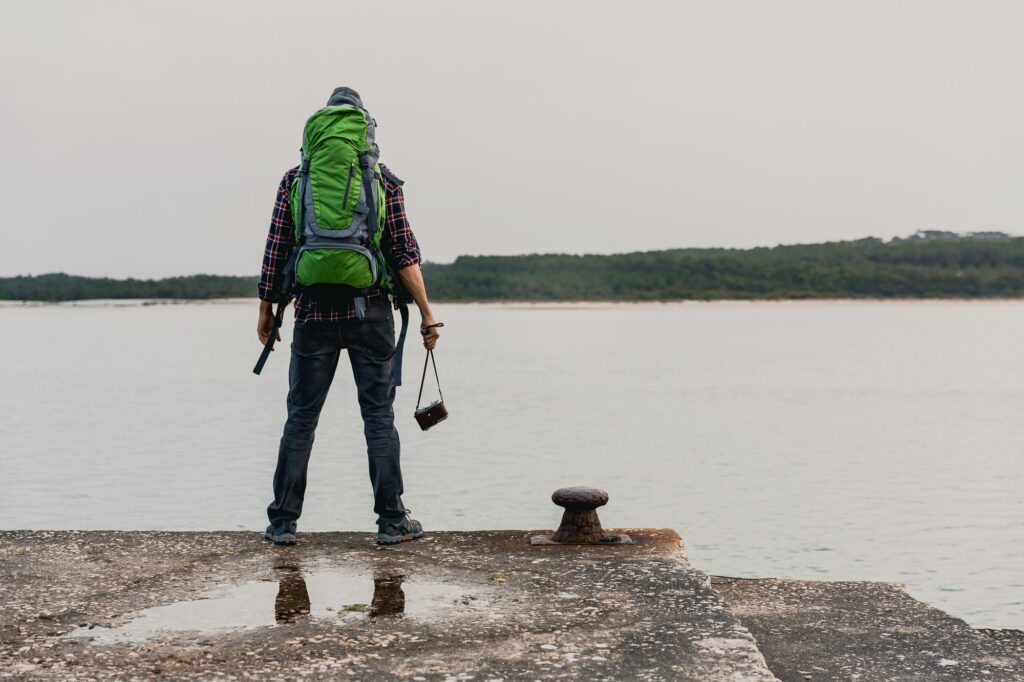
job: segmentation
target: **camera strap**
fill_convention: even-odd
[[[441,401],[443,402],[443,394],[440,386],[439,379],[436,367],[436,362],[432,350],[427,350],[427,355],[425,359],[424,367],[416,406],[416,410],[419,410],[423,391],[428,362],[433,365],[435,376]]]

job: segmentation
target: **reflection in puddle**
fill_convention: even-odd
[[[116,628],[76,628],[64,637],[89,638],[99,644],[138,642],[183,633],[208,635],[233,630],[287,625],[310,620],[328,621],[341,625],[359,620],[387,617],[402,617],[425,620],[484,613],[488,605],[475,597],[481,588],[469,589],[450,584],[412,579],[396,574],[371,575],[333,570],[314,571],[304,575],[298,566],[275,567],[274,580],[249,582],[221,587],[198,599],[149,608],[140,612],[135,618]]]
[[[290,566],[276,568],[278,579],[278,591],[274,604],[275,620],[277,624],[283,624],[294,623],[299,616],[309,614],[311,610],[311,604],[305,580],[297,567]]]
[[[374,578],[374,592],[370,608],[370,615],[374,617],[404,614],[405,607],[405,595],[402,588],[403,576],[398,575],[386,577]]]

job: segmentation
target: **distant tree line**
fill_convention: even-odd
[[[462,256],[450,264],[424,264],[424,269],[431,298],[441,301],[701,300],[730,299],[1009,297],[1024,297],[1024,239],[989,233],[953,238],[921,232],[913,237],[886,242],[876,239],[749,249],[680,249],[613,255]],[[46,301],[89,299],[152,298],[195,299],[255,296],[257,278],[202,275],[153,280],[89,278],[58,274],[0,278],[0,299]]]
[[[898,297],[1024,297],[1024,238],[972,238],[968,239],[910,239],[888,242],[876,239],[752,249],[679,249],[607,256],[541,255],[502,257],[461,257],[449,265],[427,265],[424,270],[431,296],[440,300],[599,300],[760,299]]]
[[[57,301],[95,299],[203,299],[255,296],[258,277],[199,275],[150,280],[97,278],[75,276],[61,273],[33,276],[23,276],[0,278],[0,300]]]

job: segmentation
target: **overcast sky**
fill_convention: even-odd
[[[919,229],[1024,231],[1023,2],[904,1],[494,2],[69,2],[0,2],[0,198],[3,208],[0,276],[61,271],[79,274],[147,277],[197,273],[257,273],[276,187],[283,172],[297,161],[302,124],[338,84],[356,87],[378,122],[382,160],[404,179],[410,218],[428,260],[447,262],[461,254],[604,253],[691,246],[748,246],[907,234]]]

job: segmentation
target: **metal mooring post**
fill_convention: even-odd
[[[565,509],[559,528],[551,535],[537,535],[530,538],[530,545],[599,544],[630,544],[633,540],[627,535],[604,534],[596,509],[608,503],[608,492],[596,488],[582,487],[569,487],[556,490],[552,495],[552,501]]]

